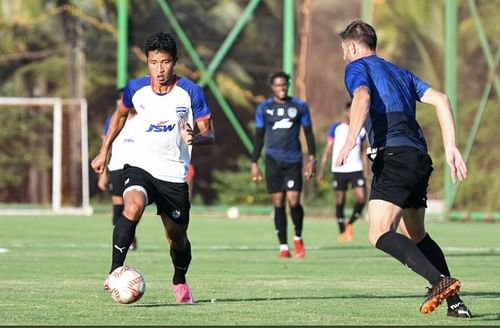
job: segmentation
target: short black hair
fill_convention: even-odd
[[[173,57],[174,61],[177,61],[178,57],[177,56],[177,47],[175,39],[169,33],[163,32],[157,32],[149,37],[144,44],[144,51],[147,58],[148,52],[157,50],[167,52]]]
[[[342,40],[352,40],[360,42],[365,44],[372,50],[376,50],[377,42],[377,36],[375,31],[373,27],[369,24],[361,20],[355,20],[348,25],[345,30],[339,33]]]
[[[286,73],[282,71],[278,72],[276,72],[271,74],[268,82],[270,86],[271,86],[276,78],[284,78],[288,84],[290,77],[287,73]]]

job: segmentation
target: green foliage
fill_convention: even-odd
[[[240,204],[241,205],[268,204],[270,201],[270,197],[265,188],[265,181],[258,183],[253,183],[251,180],[251,175],[250,171],[251,163],[248,157],[244,156],[240,156],[236,162],[236,168],[234,171],[220,170],[216,170],[213,174],[214,178],[213,187],[217,194],[217,201],[219,204],[230,205]]]
[[[3,109],[0,111],[0,121],[3,127],[0,131],[0,164],[2,171],[0,175],[0,189],[5,189],[9,187],[18,187],[25,182],[29,166],[39,172],[43,171],[51,166],[51,139],[52,131],[51,126],[50,111],[46,111],[42,109]]]

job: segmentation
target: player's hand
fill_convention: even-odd
[[[318,184],[322,184],[324,180],[324,177],[322,173],[319,173],[317,176],[316,180]]]
[[[98,179],[98,183],[97,184],[98,188],[102,191],[106,191],[107,189],[108,179],[108,175],[106,174],[101,174]]]
[[[348,138],[340,151],[335,162],[335,167],[339,167],[343,165],[347,162],[348,157],[355,145],[355,140],[350,141]]]
[[[256,182],[260,182],[263,179],[259,169],[257,163],[252,163],[251,165],[251,169],[252,181]]]
[[[305,180],[309,180],[314,176],[316,168],[316,160],[309,160],[306,165],[306,166],[304,173],[304,177],[307,179]]]
[[[106,166],[107,162],[106,164],[107,154],[104,152],[102,151],[92,160],[91,165],[92,169],[98,174],[102,174],[105,172]]]
[[[193,144],[194,134],[194,132],[189,124],[190,123],[181,123],[180,125],[181,131],[181,135],[186,144],[191,145]]]
[[[465,179],[467,175],[467,168],[462,156],[458,149],[455,147],[453,147],[445,150],[446,154],[446,158],[447,162],[450,167],[451,178],[453,183],[454,184]]]

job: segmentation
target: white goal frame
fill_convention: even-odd
[[[0,208],[0,215],[49,215],[53,214],[76,215],[92,215],[93,209],[90,205],[89,193],[88,142],[88,118],[87,120],[88,106],[85,98],[71,99],[40,97],[0,97],[0,107],[23,107],[32,106],[33,108],[48,107],[52,107],[53,117],[52,127],[53,131],[52,160],[52,190],[51,209],[4,209]],[[63,105],[79,105],[80,109],[81,155],[82,207],[62,207],[62,143],[63,121]]]

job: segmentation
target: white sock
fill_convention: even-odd
[[[287,244],[280,244],[280,251],[289,250],[289,248]]]

